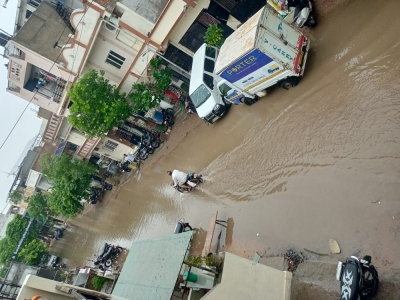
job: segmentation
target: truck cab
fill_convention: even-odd
[[[224,115],[230,107],[230,103],[224,101],[219,90],[218,89],[220,85],[219,83],[222,79],[217,76],[213,73],[219,49],[203,44],[198,50],[193,57],[193,62],[192,66],[191,79],[189,89],[189,95],[192,102],[196,108],[199,117],[209,123],[213,123]]]

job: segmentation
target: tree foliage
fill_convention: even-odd
[[[99,73],[92,69],[82,77],[68,92],[68,94],[73,104],[70,108],[70,115],[67,117],[70,123],[79,130],[84,132],[90,138],[102,136],[121,122],[126,120],[131,115],[131,109],[129,103],[126,99],[126,95],[119,90],[116,86],[110,84],[108,80],[103,76],[104,72]]]
[[[15,190],[13,191],[9,194],[9,196],[10,200],[15,203],[19,203],[23,199],[23,195],[19,192]]]
[[[220,48],[224,42],[223,35],[222,36],[223,31],[222,29],[218,27],[219,26],[215,24],[211,24],[208,28],[204,36],[204,41],[210,46],[214,46],[218,48]]]
[[[28,212],[31,217],[36,219],[40,219],[41,217],[46,218],[49,216],[56,215],[51,210],[48,203],[48,197],[45,193],[37,192],[29,198],[28,205]]]
[[[6,237],[0,240],[0,263],[7,264],[11,259],[13,254],[16,249],[19,242],[28,224],[29,220],[17,214],[12,221],[7,225],[6,232]],[[26,246],[28,244],[37,238],[39,230],[37,224],[32,224],[27,234],[21,247],[20,255],[18,254],[17,260],[21,260],[24,258],[21,254],[22,251]],[[29,253],[26,250],[25,253]]]
[[[61,215],[67,218],[74,218],[79,212],[83,210],[83,205],[79,202],[83,199],[87,200],[90,197],[88,191],[92,180],[92,176],[96,170],[95,166],[85,161],[73,158],[72,159],[67,155],[63,154],[52,159],[48,154],[44,156],[41,162],[43,167],[42,172],[53,184],[50,195],[47,200],[49,209],[52,213]]]
[[[48,249],[47,245],[43,242],[39,240],[32,240],[30,243],[26,244],[26,245],[20,252],[18,256],[21,258],[21,262],[22,262],[29,265],[35,265],[39,264],[43,256],[43,255],[48,254]]]
[[[163,60],[159,57],[151,59],[150,64],[150,71],[152,75],[150,79],[145,82],[137,83],[133,84],[132,88],[133,90],[129,96],[132,103],[133,110],[136,112],[147,111],[150,109],[158,106],[160,102],[164,97],[164,93],[168,88],[171,83],[171,79],[172,71],[170,68],[164,68],[162,64]]]

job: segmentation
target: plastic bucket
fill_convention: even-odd
[[[184,280],[186,281],[193,282],[193,283],[197,282],[197,275],[193,273],[188,272],[190,271],[185,271],[183,277]]]

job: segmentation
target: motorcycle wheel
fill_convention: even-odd
[[[183,188],[179,186],[177,186],[176,189],[178,192],[183,193],[187,193],[188,191],[188,190]]]
[[[193,230],[191,226],[189,224],[184,227],[184,232],[191,231]]]
[[[158,148],[160,145],[160,143],[156,140],[155,140],[151,142],[151,146],[154,148]]]
[[[152,148],[148,148],[147,151],[149,154],[153,154],[154,153],[154,149]]]
[[[107,259],[105,263],[106,268],[107,267],[111,267],[112,263],[112,260],[111,259]]]
[[[146,160],[147,159],[149,154],[147,152],[141,153],[143,152],[139,153],[139,158],[142,160]]]
[[[305,26],[311,28],[312,28],[316,27],[317,23],[316,22],[311,16],[306,22],[304,25]]]

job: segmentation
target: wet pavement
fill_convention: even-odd
[[[252,258],[255,251],[262,253],[274,253],[289,245],[324,253],[329,252],[328,243],[329,238],[337,240],[345,256],[353,254],[370,254],[376,266],[382,269],[399,269],[398,250],[400,243],[400,43],[398,36],[400,21],[394,13],[400,11],[400,4],[397,0],[369,1],[356,0],[335,11],[310,34],[312,41],[305,76],[296,88],[289,91],[272,88],[267,96],[252,107],[233,107],[227,116],[212,126],[189,120],[191,126],[186,135],[184,124],[178,130],[185,132],[178,145],[166,144],[152,162],[147,162],[140,176],[117,189],[102,203],[91,207],[70,224],[64,238],[54,245],[52,251],[67,259],[71,265],[85,265],[106,240],[129,248],[133,240],[172,234],[177,220],[183,217],[195,227],[199,228],[195,245],[201,252],[212,211],[219,211],[219,219],[228,219],[228,228],[217,227],[216,234],[223,231],[222,248],[242,256]],[[176,168],[185,171],[201,171],[206,181],[194,193],[180,194],[168,185],[172,182],[165,172]]]

